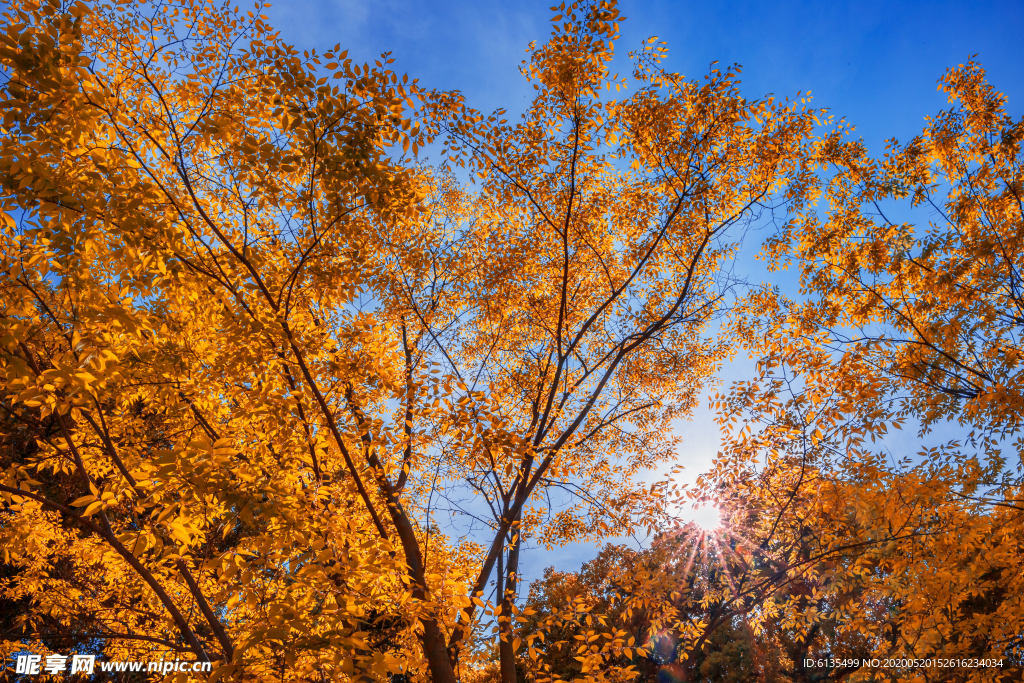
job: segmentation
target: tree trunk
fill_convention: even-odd
[[[513,626],[513,617],[512,608],[516,600],[518,580],[518,567],[520,544],[518,530],[515,525],[513,529],[514,539],[510,547],[501,602],[501,617],[508,620],[501,623],[501,633],[502,637],[499,643],[500,670],[502,683],[517,683],[516,664],[512,634]],[[502,583],[499,578],[499,589]]]
[[[432,683],[457,683],[455,671],[447,649],[445,640],[435,619],[425,619],[421,621],[423,628],[422,643],[430,672]]]

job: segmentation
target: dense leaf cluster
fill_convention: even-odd
[[[202,0],[149,3],[17,0],[6,5],[0,33],[0,548],[0,639],[5,653],[93,653],[105,660],[211,660],[213,681],[659,681],[1018,680],[1024,624],[1020,335],[1024,313],[1021,141],[1024,131],[975,63],[952,70],[940,81],[953,104],[905,146],[893,142],[880,160],[805,101],[744,98],[735,68],[690,81],[662,66],[668,50],[653,38],[632,55],[632,80],[610,73],[621,18],[612,0],[559,5],[547,43],[532,46],[521,70],[537,94],[518,122],[472,109],[458,93],[430,92],[390,69],[390,55],[359,65],[341,49],[299,54],[259,14]],[[646,473],[674,459],[673,420],[688,416],[724,361],[742,349],[760,359],[756,376],[726,389],[714,402],[727,436],[713,468],[692,485],[643,483]],[[646,532],[655,539],[638,551],[611,545],[578,573],[552,571],[525,592],[520,569],[528,549]],[[740,286],[738,252],[748,226],[760,217],[787,216],[764,246],[769,263],[800,270],[800,292]],[[723,524],[713,532],[673,523],[673,512],[692,502],[717,504]],[[935,669],[871,664],[888,660],[999,659],[1001,667]],[[923,448],[892,456],[887,434],[916,427]],[[439,166],[420,161],[421,149],[443,149]]]

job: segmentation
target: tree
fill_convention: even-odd
[[[800,375],[789,365],[764,367],[758,380],[737,385],[724,398],[724,416],[742,423],[699,488],[732,511],[723,534],[750,540],[757,560],[778,569],[769,583],[776,595],[756,605],[751,619],[796,647],[784,646],[792,665],[781,672],[799,680],[856,678],[858,671],[877,680],[927,680],[934,662],[963,658],[1002,663],[977,669],[946,663],[951,680],[1013,680],[1019,676],[1020,618],[1018,587],[1020,572],[1020,516],[1013,508],[986,505],[962,496],[963,487],[984,474],[982,466],[955,468],[939,463],[895,463],[876,443],[887,422],[878,422],[875,407],[837,390],[844,381],[833,372],[849,372],[849,365],[827,364],[814,368],[800,363],[800,355],[790,357],[807,375]],[[805,669],[803,658],[849,660],[857,663],[829,670]],[[865,660],[919,662],[893,668],[866,666]],[[769,543],[758,542],[767,527],[775,531]],[[733,529],[738,513],[744,526]]]
[[[849,660],[869,655],[868,638],[846,632],[818,597],[816,574],[804,568],[774,583],[761,583],[759,600],[747,602],[720,597],[724,591],[746,592],[748,579],[742,575],[746,568],[734,557],[744,549],[732,547],[740,534],[734,528],[722,535],[688,526],[680,532],[662,534],[647,548],[636,551],[610,544],[576,573],[546,569],[544,577],[531,585],[521,637],[531,642],[539,657],[519,656],[519,669],[539,680],[575,680],[584,677],[605,680],[631,680],[641,683],[660,681],[842,681],[861,667],[807,667],[807,658]],[[805,622],[800,617],[817,610],[819,617]]]
[[[5,437],[2,527],[7,598],[26,606],[12,630],[5,633],[5,651],[17,651],[21,640],[59,635],[116,658],[179,652],[223,662],[217,675],[320,675],[327,671],[400,671],[418,610],[403,606],[405,569],[387,541],[366,530],[382,527],[358,472],[347,473],[350,445],[328,415],[312,418],[330,369],[328,336],[360,333],[346,309],[360,280],[362,237],[374,222],[416,211],[415,189],[404,172],[385,158],[385,145],[400,139],[402,104],[410,94],[384,66],[365,68],[330,52],[337,86],[324,82],[312,56],[305,60],[273,34],[263,17],[201,3],[173,3],[150,8],[28,2],[10,5],[4,20],[4,137],[0,147],[6,216],[3,234],[2,317]],[[370,647],[382,628],[403,656]]]
[[[923,134],[906,145],[890,142],[885,159],[872,159],[861,142],[845,140],[838,130],[819,146],[818,169],[794,204],[803,207],[766,247],[776,266],[796,264],[801,274],[801,293],[794,301],[768,289],[753,293],[734,328],[761,359],[758,376],[724,396],[725,418],[745,422],[748,429],[736,431],[705,492],[741,479],[777,470],[800,474],[801,487],[812,500],[838,495],[864,543],[841,556],[820,588],[823,604],[847,632],[870,633],[872,656],[930,660],[950,654],[1002,662],[1003,667],[947,672],[954,680],[1012,680],[1019,675],[1021,539],[1018,332],[1021,213],[1021,124],[1005,114],[1005,98],[986,83],[981,66],[971,63],[949,71],[940,82],[955,107],[929,120]],[[779,515],[806,519],[810,536],[827,538],[833,516],[812,510],[797,515],[791,497],[739,488],[743,495]],[[883,448],[887,432],[916,425],[922,450],[893,457]],[[876,680],[929,680],[926,669],[873,670]],[[926,206],[934,217],[926,227],[895,220]]]
[[[724,300],[723,267],[750,216],[773,202],[803,167],[815,114],[796,103],[742,99],[733,70],[690,82],[657,66],[664,49],[650,41],[635,61],[640,92],[619,102],[599,95],[620,82],[607,71],[620,18],[613,2],[573,5],[556,18],[552,38],[523,67],[539,94],[518,126],[465,108],[456,95],[425,92],[388,70],[389,56],[360,66],[339,49],[299,56],[258,15],[192,1],[142,7],[23,1],[3,15],[4,137],[0,147],[5,217],[2,322],[5,431],[3,523],[7,598],[26,606],[5,647],[60,629],[110,656],[141,660],[143,653],[180,651],[219,662],[215,677],[278,678],[407,675],[451,683],[477,628],[488,579],[499,569],[498,617],[503,681],[515,680],[513,625],[521,543],[530,535],[548,543],[627,530],[648,519],[654,502],[630,476],[672,454],[671,419],[686,413],[729,347],[703,335]],[[479,492],[492,512],[484,544],[443,534],[435,518],[442,493],[452,511],[458,486]],[[477,192],[458,186],[451,174],[406,163],[434,135],[445,135],[449,152],[482,178]],[[555,489],[571,494],[565,510],[544,502]]]
[[[885,158],[872,160],[861,142],[842,141],[838,131],[817,160],[823,173],[807,190],[807,200],[818,197],[829,204],[828,211],[803,213],[768,243],[768,252],[778,265],[791,261],[799,267],[805,300],[781,303],[786,309],[775,322],[788,326],[777,335],[796,340],[809,337],[842,354],[869,377],[874,394],[864,390],[868,381],[855,381],[845,393],[857,400],[869,400],[896,419],[919,421],[923,436],[947,420],[973,432],[967,444],[991,470],[982,486],[1016,486],[1018,478],[1004,478],[1020,459],[1021,384],[1019,330],[1024,318],[1021,300],[1022,204],[1021,138],[1024,134],[1024,121],[1015,121],[1005,112],[1006,98],[985,81],[985,73],[976,62],[948,71],[938,84],[955,107],[929,119],[923,134],[903,146],[891,140]],[[923,208],[929,211],[928,223],[897,222],[897,216],[913,219]]]
[[[525,634],[544,633],[543,643],[535,639],[546,680],[572,680],[580,678],[586,656],[580,657],[580,647],[588,651],[590,644],[589,626],[601,623],[625,645],[611,660],[631,680],[641,683],[669,680],[696,680],[703,681],[754,680],[758,668],[755,663],[754,645],[745,624],[726,621],[714,630],[691,659],[677,629],[659,627],[659,612],[664,604],[674,599],[669,595],[645,605],[635,599],[638,567],[647,575],[668,574],[675,580],[675,602],[679,600],[680,588],[687,585],[686,572],[699,563],[688,550],[693,535],[700,536],[700,532],[691,528],[687,534],[662,536],[655,540],[651,548],[635,551],[616,545],[605,546],[595,559],[584,564],[578,572],[561,572],[548,567],[542,579],[531,584],[526,607],[533,614],[526,619],[523,630]],[[691,600],[689,619],[706,619],[708,611],[700,609],[699,600]],[[592,624],[583,620],[563,620],[558,617],[574,612],[591,616]],[[522,668],[529,671],[531,662],[522,661]]]
[[[476,297],[455,311],[472,324],[454,330],[455,312],[437,321],[433,328],[452,331],[438,349],[442,359],[463,358],[464,369],[451,360],[452,374],[486,387],[481,401],[501,429],[475,449],[475,459],[446,469],[461,472],[485,500],[496,533],[474,589],[480,591],[508,546],[508,556],[498,580],[501,672],[505,683],[515,680],[517,565],[522,538],[538,534],[545,544],[633,529],[632,511],[652,503],[645,491],[623,485],[634,473],[671,457],[670,420],[690,411],[701,386],[727,352],[729,347],[700,337],[725,300],[727,283],[721,272],[746,222],[762,208],[773,204],[801,167],[815,115],[795,103],[742,99],[734,71],[714,71],[703,81],[689,81],[658,66],[665,49],[652,38],[635,57],[634,79],[642,85],[636,95],[618,101],[602,94],[625,83],[609,73],[620,18],[613,2],[560,5],[549,43],[533,50],[521,69],[538,91],[521,124],[507,125],[500,110],[489,116],[465,107],[460,98],[443,98],[433,108],[438,132],[446,136],[445,154],[481,180],[473,239],[482,247],[452,249],[465,272],[486,274],[471,290]],[[565,510],[543,527],[537,514],[524,514],[528,501],[557,488],[581,498],[579,511]],[[436,304],[425,297],[410,319]],[[434,331],[419,338],[440,339]],[[487,255],[475,263],[468,255]]]

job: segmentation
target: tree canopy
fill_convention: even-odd
[[[106,661],[188,659],[211,662],[210,681],[659,681],[1018,680],[1024,624],[1020,331],[1022,326],[1022,119],[1014,120],[976,62],[950,70],[940,82],[952,103],[907,144],[892,141],[881,158],[806,99],[744,96],[736,67],[689,79],[666,68],[667,47],[653,37],[629,54],[629,76],[612,74],[621,17],[613,0],[559,5],[547,43],[531,46],[520,70],[536,93],[521,117],[476,111],[461,93],[434,91],[393,70],[389,52],[361,65],[341,47],[300,54],[259,12],[198,0],[150,4],[16,0],[5,8],[1,35],[0,270],[0,640],[6,655],[91,653]],[[672,423],[689,416],[735,353],[756,357],[757,373],[712,398],[726,436],[713,468],[688,486],[675,477],[650,485],[651,473],[671,469],[679,443]],[[632,536],[651,539],[635,548],[610,544],[578,573],[554,570],[526,588],[521,565],[534,548]],[[763,222],[774,226],[761,251],[773,271],[796,269],[800,290],[747,282],[742,245]],[[708,531],[675,520],[680,505],[716,504],[723,524]],[[911,430],[921,447],[893,453],[890,435]]]

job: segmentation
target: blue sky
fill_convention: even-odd
[[[891,135],[904,139],[918,131],[923,117],[945,105],[934,84],[944,70],[976,54],[989,72],[990,80],[1009,96],[1013,111],[1020,112],[1024,99],[1024,0],[958,2],[893,0],[849,2],[701,2],[686,0],[623,1],[619,6],[626,17],[619,46],[622,56],[652,34],[669,41],[670,55],[667,66],[690,77],[702,77],[711,61],[743,64],[746,96],[755,97],[770,92],[783,95],[812,90],[816,104],[848,118],[873,147]],[[515,113],[525,106],[529,93],[516,69],[529,42],[547,38],[551,1],[500,2],[492,0],[430,2],[405,0],[280,0],[267,13],[285,39],[303,49],[323,49],[340,42],[355,58],[367,60],[385,50],[394,52],[396,70],[408,72],[429,87],[462,90],[474,106],[485,111],[502,106]]]
[[[712,61],[743,65],[744,94],[749,98],[812,91],[815,104],[851,121],[872,150],[880,153],[883,141],[893,136],[904,141],[921,131],[924,117],[947,106],[944,94],[936,90],[936,81],[946,69],[977,55],[994,85],[1008,96],[1010,112],[1019,117],[1024,111],[1024,0],[957,2],[930,1],[790,2],[710,2],[658,0],[643,2],[625,0],[619,5],[623,16],[620,73],[629,73],[625,55],[653,34],[668,42],[670,51],[665,66],[689,77],[703,77]],[[471,105],[486,112],[502,106],[515,116],[524,109],[532,92],[517,71],[530,40],[544,41],[549,33],[550,1],[500,2],[491,0],[430,2],[403,0],[281,0],[266,12],[284,39],[302,49],[325,50],[339,43],[360,61],[369,61],[383,51],[393,51],[395,69],[419,79],[425,87],[462,90]],[[718,435],[708,410],[702,408],[692,421],[678,428],[685,441],[680,457],[692,475],[701,470],[717,450]],[[574,546],[546,553],[535,550],[524,560],[527,578],[538,578],[546,565],[573,570],[596,552],[589,546]],[[727,367],[723,380],[743,379],[752,365],[742,360]],[[900,440],[913,448],[913,434],[904,434]]]

